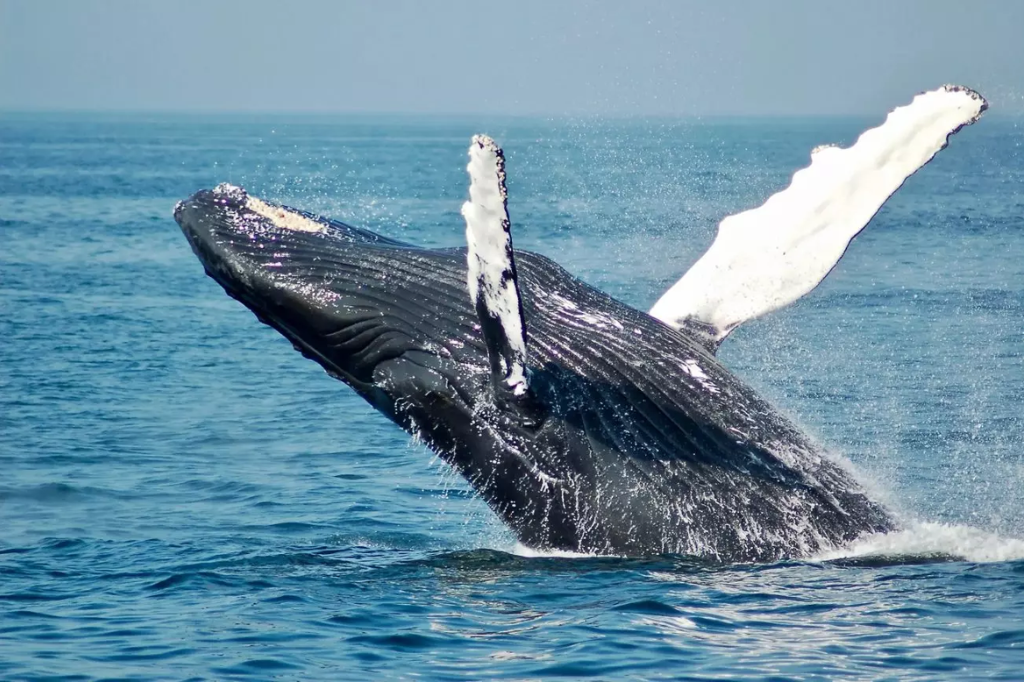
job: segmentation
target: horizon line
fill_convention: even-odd
[[[480,111],[468,112],[373,110],[315,110],[228,109],[92,108],[62,107],[47,108],[41,107],[0,107],[0,115],[150,115],[173,116],[249,116],[342,117],[447,118],[474,118],[535,119],[655,119],[692,120],[720,118],[832,118],[882,116],[879,112],[862,111],[858,112],[729,112],[725,111],[700,113],[640,112],[633,113],[619,112],[545,112],[509,113]],[[1014,115],[1003,112],[991,112],[987,115]]]
[[[235,116],[296,117],[328,117],[351,118],[360,117],[450,119],[488,118],[509,119],[545,119],[556,120],[589,119],[621,120],[636,119],[691,120],[714,119],[785,119],[816,118],[825,119],[883,117],[890,112],[869,111],[849,112],[753,112],[659,113],[589,112],[532,112],[528,113],[415,111],[301,110],[191,109],[127,108],[123,109],[101,108],[25,108],[0,106],[0,115],[81,115],[102,116],[131,115],[228,117]],[[1024,118],[1024,111],[991,110],[986,111],[986,118]]]

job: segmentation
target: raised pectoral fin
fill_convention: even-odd
[[[474,137],[469,150],[470,199],[461,207],[466,224],[469,293],[477,312],[488,351],[492,373],[499,384],[516,395],[524,395],[528,389],[528,374],[526,366],[526,332],[517,278],[507,207],[507,195],[503,152],[490,137],[479,135]]]
[[[850,148],[820,147],[812,151],[811,164],[794,175],[790,186],[772,196],[762,206],[723,219],[711,248],[656,303],[649,314],[678,329],[696,325],[708,331],[713,348],[738,325],[792,303],[815,288],[837,264],[849,244],[904,181],[933,158],[961,128],[975,122],[988,105],[978,93],[961,86],[947,86],[917,95],[911,103],[893,110],[882,125],[864,132]]]

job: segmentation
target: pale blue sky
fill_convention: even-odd
[[[483,1],[427,0],[156,1],[150,0],[0,0],[0,109],[383,112],[420,113],[683,115],[733,114],[876,113],[908,100],[915,92],[951,81],[979,88],[999,111],[1024,112],[1024,0],[730,0]]]

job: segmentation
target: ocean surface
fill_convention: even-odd
[[[647,559],[539,556],[520,546],[457,475],[227,296],[203,272],[170,215],[175,201],[226,180],[261,195],[423,245],[460,245],[465,237],[459,209],[467,191],[465,151],[472,133],[487,131],[506,147],[515,245],[549,255],[585,280],[644,310],[706,249],[722,216],[759,204],[784,185],[819,143],[851,143],[874,119],[593,120],[9,114],[0,115],[0,679],[281,679],[288,680],[677,679],[1024,680],[1024,121],[991,115],[966,130],[891,199],[821,287],[792,307],[740,329],[721,348],[722,361],[843,458],[898,512],[907,530],[803,561],[764,565],[715,565],[678,555]]]

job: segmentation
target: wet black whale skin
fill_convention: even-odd
[[[284,209],[309,220],[314,230],[291,230],[250,207],[245,192],[235,188],[202,191],[177,205],[174,216],[207,272],[231,295],[400,426],[419,437],[460,472],[525,545],[536,549],[619,555],[686,554],[721,561],[767,561],[806,556],[872,532],[892,530],[896,522],[887,510],[869,497],[846,468],[822,452],[808,437],[720,364],[698,336],[677,331],[587,285],[544,256],[517,250],[518,277],[527,331],[531,391],[517,397],[492,383],[487,349],[467,289],[466,249],[423,249],[293,209]]]

